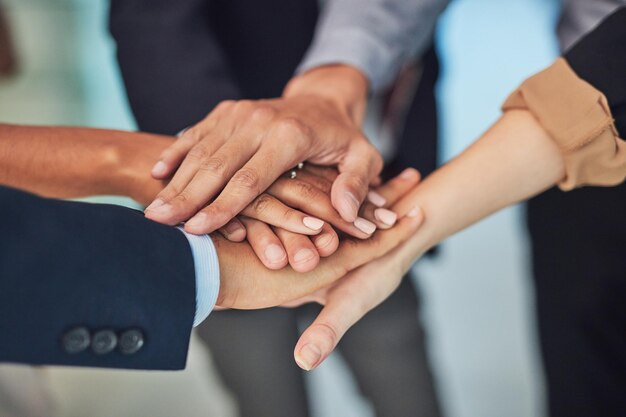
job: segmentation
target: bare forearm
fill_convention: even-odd
[[[58,127],[32,127],[8,125],[0,125],[0,183],[19,188],[50,197],[71,198],[102,194],[125,195],[137,198],[137,194],[141,187],[152,187],[158,192],[159,182],[150,179],[150,168],[152,163],[157,160],[160,152],[172,142],[169,138],[152,135],[119,131],[82,128]]]
[[[530,114],[524,111],[512,111],[507,113],[473,145],[456,158],[431,175],[395,208],[401,215],[417,204],[424,210],[425,222],[419,232],[407,243],[405,252],[415,257],[454,233],[465,228],[496,211],[537,194],[554,185],[564,177],[565,171],[562,157],[558,148]]]

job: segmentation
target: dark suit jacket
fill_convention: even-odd
[[[45,199],[12,189],[0,187],[0,320],[0,361],[31,364],[64,365],[143,369],[184,369],[195,309],[195,275],[191,251],[186,238],[180,231],[146,220],[141,213],[122,207]],[[81,330],[91,341],[92,345],[77,353],[67,353],[82,343]],[[124,342],[128,348],[140,338],[144,344],[134,353],[122,353]],[[98,331],[101,337],[96,350],[112,350],[107,353],[94,353]],[[130,329],[135,330],[134,340],[128,339],[123,333]]]

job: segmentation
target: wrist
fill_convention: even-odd
[[[326,65],[309,70],[293,78],[286,86],[283,93],[284,99],[299,96],[315,96],[330,102],[349,117],[354,122],[360,125],[363,119],[367,102],[368,86],[368,81],[364,74],[354,67],[347,65]]]
[[[151,175],[151,169],[158,159],[161,153],[172,142],[171,138],[162,136],[143,134],[132,134],[136,136],[131,140],[118,141],[107,151],[112,155],[108,159],[112,162],[109,168],[112,173],[111,186],[113,194],[118,194],[130,197],[142,204],[149,204],[165,186],[163,181],[154,179]]]

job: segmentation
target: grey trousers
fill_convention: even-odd
[[[300,319],[313,318],[320,306],[307,305],[296,309],[270,309],[258,311],[226,311],[213,313],[198,330],[201,337],[211,349],[218,370],[238,401],[241,417],[308,417],[309,411],[302,372],[293,362],[293,349],[299,335],[297,324]],[[439,417],[441,413],[425,348],[425,335],[418,317],[418,299],[410,279],[406,277],[403,284],[389,299],[367,315],[346,334],[338,347],[353,373],[363,395],[370,400],[378,417]]]

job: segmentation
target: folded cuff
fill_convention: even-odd
[[[550,67],[526,80],[508,97],[502,107],[503,111],[521,109],[530,111],[561,149],[565,162],[566,176],[558,185],[564,191],[587,185],[602,186],[613,186],[623,182],[626,176],[626,142],[619,138],[607,99],[604,94],[582,79],[574,72],[565,59],[559,58]]]

